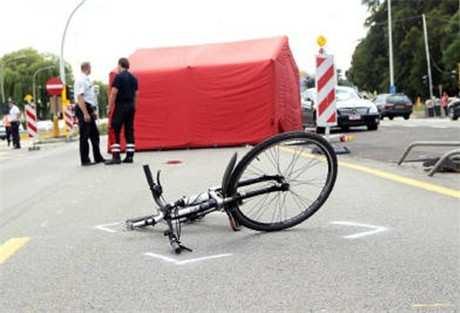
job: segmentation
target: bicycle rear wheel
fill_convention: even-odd
[[[276,181],[270,180],[247,185],[243,182],[266,176],[281,176],[288,185],[287,190],[270,192],[243,200],[233,206],[233,213],[242,225],[255,230],[264,231],[275,231],[292,227],[306,220],[318,210],[328,198],[333,188],[337,174],[337,159],[334,151],[328,142],[318,135],[304,132],[288,132],[273,137],[257,145],[250,150],[237,165],[230,178],[228,195],[242,194],[242,195],[276,185]]]

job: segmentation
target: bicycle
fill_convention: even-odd
[[[237,153],[233,154],[225,170],[221,187],[208,188],[208,191],[189,197],[185,196],[173,202],[167,203],[162,195],[163,189],[160,180],[160,171],[157,172],[156,182],[154,182],[149,165],[142,165],[154,201],[158,207],[156,214],[126,220],[126,230],[133,230],[165,222],[168,228],[164,235],[168,237],[170,245],[175,253],[179,255],[183,250],[192,251],[181,243],[181,230],[182,224],[200,219],[216,210],[227,213],[232,230],[237,231],[243,226],[258,231],[278,231],[298,225],[317,212],[330,195],[337,177],[337,159],[333,147],[323,138],[317,134],[302,132],[287,132],[272,137],[252,147],[237,164]]]

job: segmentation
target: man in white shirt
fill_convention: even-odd
[[[16,106],[15,102],[11,100],[11,98],[10,97],[8,102],[9,110],[8,119],[11,125],[11,131],[14,149],[21,149],[20,142],[19,129],[19,125],[21,113],[20,109]]]
[[[96,96],[91,82],[89,76],[91,72],[91,66],[89,62],[85,62],[81,64],[81,76],[77,79],[76,79],[74,88],[75,100],[77,104],[76,113],[79,122],[80,138],[80,151],[81,165],[86,166],[98,163],[102,163],[106,160],[102,156],[99,148],[100,138],[96,123],[95,124],[96,116],[94,111],[96,104]],[[89,156],[89,148],[88,139],[91,141],[94,159],[94,163],[91,163]]]

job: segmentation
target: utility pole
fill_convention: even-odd
[[[426,54],[427,64],[428,78],[430,99],[434,99],[433,92],[432,81],[431,68],[430,55],[429,48],[427,31],[426,20],[425,14],[422,14],[423,25],[424,37]]]
[[[392,27],[391,6],[391,0],[387,0],[388,8],[388,28],[389,48],[389,61],[390,79],[390,83],[389,92],[392,94],[396,92],[396,87],[394,83],[394,75],[393,58],[393,54],[392,33]]]

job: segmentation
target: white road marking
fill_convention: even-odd
[[[115,223],[103,224],[95,226],[93,227],[96,229],[112,233],[114,233],[119,232],[115,230],[108,227],[111,226],[120,225],[124,223],[120,222],[117,222]]]
[[[46,220],[40,224],[40,227],[45,228],[43,227],[47,227],[48,223],[48,221]]]
[[[154,253],[148,252],[149,253],[144,253],[144,255],[162,260],[166,262],[172,263],[179,266],[197,262],[213,259],[231,256],[232,254],[228,253],[224,254],[213,255],[204,257],[196,258],[185,260],[180,261],[173,258]]]
[[[415,308],[437,308],[450,307],[453,305],[442,303],[435,303],[431,304],[413,304],[412,307]]]
[[[371,231],[361,232],[350,235],[345,236],[342,238],[349,239],[354,239],[363,237],[376,234],[387,230],[387,228],[386,227],[374,225],[357,223],[353,222],[343,221],[335,221],[330,223],[332,224],[348,226],[359,227],[372,229]]]

